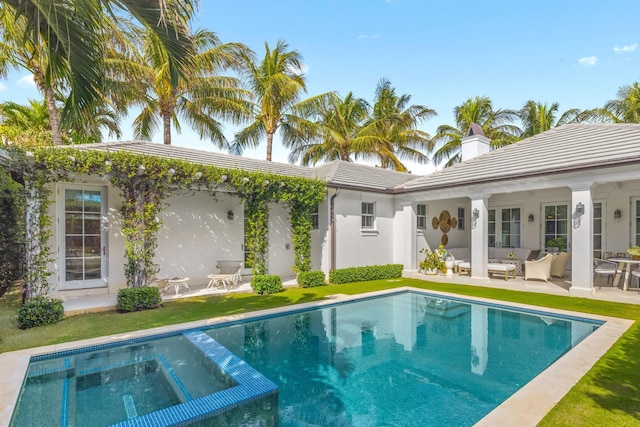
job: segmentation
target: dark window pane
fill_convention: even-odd
[[[100,212],[101,208],[101,195],[99,191],[84,191],[84,212]]]
[[[65,257],[83,257],[83,251],[82,236],[65,236]]]
[[[85,279],[99,279],[101,276],[101,257],[92,257],[90,258],[85,258]]]
[[[68,211],[73,211],[78,212],[82,211],[82,190],[74,190],[66,189],[65,192],[65,211],[70,212]]]
[[[65,216],[65,234],[69,235],[72,234],[82,234],[83,231],[82,214],[78,213],[66,213]]]
[[[100,216],[93,214],[86,214],[85,217],[85,225],[84,234],[100,234]]]
[[[65,265],[66,275],[66,281],[78,280],[82,280],[83,276],[83,264],[82,259],[66,259]]]
[[[99,255],[101,251],[101,240],[100,236],[85,236],[85,256]]]

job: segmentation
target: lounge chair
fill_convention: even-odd
[[[547,254],[546,256],[538,260],[530,261],[525,261],[525,280],[534,279],[542,280],[546,282],[551,278],[551,265],[554,256],[551,254]]]
[[[242,282],[241,270],[242,268],[242,261],[218,260],[216,267],[218,270],[218,274],[211,274],[207,276],[210,280],[207,289],[217,285],[222,284],[227,291],[228,289],[227,285],[237,286],[238,282]]]

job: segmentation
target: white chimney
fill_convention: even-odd
[[[485,137],[480,126],[475,123],[471,123],[467,134],[461,141],[461,161],[465,161],[478,156],[490,152],[490,139]]]

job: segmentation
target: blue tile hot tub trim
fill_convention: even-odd
[[[222,372],[234,380],[237,385],[211,394],[113,425],[120,427],[149,426],[166,426],[199,421],[212,417],[244,404],[278,393],[278,387],[272,382],[205,333],[198,331],[186,331],[182,334],[215,363],[219,366]]]

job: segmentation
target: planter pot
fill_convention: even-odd
[[[455,264],[454,260],[447,260],[445,261],[446,275],[448,277],[452,277],[453,275],[453,269],[455,265]]]
[[[438,271],[437,269],[433,268],[429,269],[425,269],[424,271],[424,274],[429,275],[437,275]]]
[[[640,260],[640,255],[632,255],[632,259],[635,260]]]

